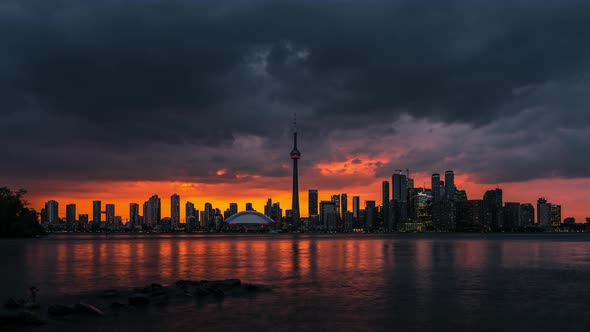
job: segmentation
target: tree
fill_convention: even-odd
[[[38,224],[37,214],[35,210],[27,208],[27,203],[23,198],[27,191],[21,189],[15,192],[6,187],[0,187],[0,237],[12,237],[33,236],[44,233],[43,228]]]

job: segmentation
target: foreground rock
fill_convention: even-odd
[[[129,305],[136,306],[144,306],[149,304],[150,302],[150,298],[146,295],[142,293],[137,293],[130,296],[129,295],[128,301]]]
[[[12,325],[13,326],[39,326],[44,325],[47,323],[41,319],[33,313],[28,311],[21,311],[16,313],[0,313],[0,326]]]
[[[57,304],[55,304],[48,307],[48,311],[49,315],[59,317],[61,317],[72,314],[75,311],[71,307],[63,305]]]
[[[82,302],[79,303],[74,306],[74,309],[76,313],[87,314],[95,316],[103,316],[104,314],[101,310],[94,306],[90,304]]]

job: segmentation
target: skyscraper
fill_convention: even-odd
[[[394,201],[403,202],[407,202],[408,193],[407,186],[407,179],[406,175],[400,173],[396,173],[392,175],[393,191],[393,199]]]
[[[92,222],[95,227],[98,225],[100,225],[101,219],[101,211],[102,213],[101,206],[101,201],[99,200],[95,200],[94,202],[93,200],[93,205]]]
[[[532,226],[535,224],[534,213],[534,208],[532,204],[528,203],[524,204],[521,204],[521,209],[520,207],[521,214],[521,218],[520,216],[522,226],[525,227]]]
[[[377,227],[377,212],[376,205],[375,201],[370,200],[365,202],[366,206],[365,209],[366,229],[371,230]]]
[[[384,226],[387,231],[391,231],[392,229],[391,221],[390,217],[389,204],[390,199],[389,192],[389,182],[387,181],[383,181],[382,184],[382,208],[383,220]]]
[[[245,204],[245,210],[248,211],[252,211],[254,210],[253,207],[252,203],[249,202]]]
[[[133,224],[139,224],[139,205],[136,203],[130,203],[129,212],[129,222],[131,222]]]
[[[171,197],[171,204],[170,209],[171,207],[171,212],[170,214],[171,218],[172,228],[176,228],[180,222],[180,196],[175,193]]]
[[[332,201],[321,201],[320,204],[320,214],[319,219],[320,225],[322,229],[333,229],[336,227],[337,213],[337,206],[336,202]]]
[[[190,217],[192,217],[196,218],[195,209],[194,203],[187,201],[185,204],[185,221],[188,223]]]
[[[264,215],[271,217],[272,213],[272,199],[268,197],[267,202],[264,208]]]
[[[332,195],[331,196],[331,201],[335,203],[336,209],[336,213],[338,219],[340,216],[340,207],[341,209],[340,202],[340,195],[336,194]]]
[[[451,170],[449,170],[445,172],[445,192],[446,198],[450,200],[454,200],[455,189],[454,178],[454,172]]]
[[[57,201],[53,200],[49,200],[45,205],[46,214],[47,218],[47,222],[51,224],[54,224],[59,222],[59,205]]]
[[[356,219],[359,217],[360,201],[360,197],[358,196],[353,196],[353,201],[352,199],[353,207],[353,218]]]
[[[318,215],[318,190],[314,189],[310,189],[308,192],[308,216],[310,217],[314,215]]]
[[[551,208],[551,225],[554,227],[559,227],[561,224],[561,206],[559,205],[553,205],[552,203]]]
[[[503,205],[502,190],[498,188],[494,190],[489,190],[484,194],[483,201],[483,225],[486,230],[498,231],[502,230],[503,226]]]
[[[66,206],[66,222],[71,225],[71,224],[75,223],[76,219],[76,205],[74,204],[69,204],[67,205]]]
[[[438,202],[440,199],[440,175],[437,173],[433,173],[431,179],[431,193],[433,202]]]
[[[344,218],[344,214],[349,211],[348,210],[347,199],[347,195],[346,193],[342,193],[340,196],[340,216],[343,221]]]
[[[236,203],[231,203],[229,204],[230,216],[238,213],[238,204]]]
[[[106,204],[105,207],[105,219],[107,226],[111,227],[115,225],[115,205],[113,204]]]
[[[521,209],[521,204],[516,202],[506,202],[504,206],[504,215],[503,213],[504,223],[503,228],[508,231],[513,231],[518,229],[522,227],[521,216],[522,216]]]
[[[290,157],[293,161],[293,175],[292,198],[292,217],[294,227],[299,227],[300,213],[299,205],[298,184],[298,161],[300,158],[300,152],[297,147],[297,132],[296,127],[293,134],[294,147],[290,153]]]
[[[153,195],[148,199],[147,204],[144,204],[144,222],[148,227],[153,227],[160,223],[161,217],[161,200],[157,195]]]
[[[537,224],[538,226],[547,228],[551,226],[552,217],[551,210],[551,204],[547,202],[547,200],[543,197],[538,199],[537,204]]]

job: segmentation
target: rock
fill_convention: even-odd
[[[40,304],[36,302],[27,302],[23,304],[23,306],[24,308],[29,310],[33,309],[37,309],[40,308]]]
[[[116,297],[120,295],[119,291],[112,289],[110,290],[105,290],[100,296],[100,297],[105,298],[109,298]]]
[[[46,322],[42,320],[37,316],[33,313],[28,311],[23,311],[16,313],[0,313],[0,326],[4,325],[27,326],[38,326],[46,324]]]
[[[113,308],[120,308],[125,307],[125,304],[124,304],[120,302],[114,302],[112,303],[111,303],[110,307]]]
[[[18,319],[18,323],[22,325],[29,326],[37,326],[44,325],[47,323],[41,319],[33,313],[28,311],[22,311],[17,314]]]
[[[201,297],[207,296],[211,294],[211,292],[206,288],[202,287],[198,287],[195,291],[195,295]]]
[[[190,286],[193,285],[193,281],[189,280],[179,280],[175,282],[175,286],[185,288]]]
[[[103,316],[104,314],[101,310],[91,304],[80,302],[75,305],[74,309],[77,313],[81,313],[88,314],[96,316]]]
[[[143,306],[147,305],[151,302],[150,301],[149,297],[144,294],[140,293],[135,293],[137,294],[132,294],[128,299],[129,305],[136,306]]]
[[[241,280],[239,279],[224,279],[226,280],[222,280],[214,281],[213,284],[220,286],[233,287],[242,285],[241,284]]]
[[[151,293],[151,296],[154,297],[163,296],[167,296],[168,294],[163,290],[157,290],[159,291],[155,291]]]
[[[215,288],[212,292],[215,296],[219,298],[223,298],[225,295],[225,294],[221,289]]]
[[[153,282],[150,286],[151,291],[154,292],[162,291],[164,289],[162,285],[160,284],[154,283]]]
[[[63,305],[57,304],[53,304],[55,305],[50,305],[48,309],[48,313],[52,316],[56,316],[61,317],[72,314],[74,310],[71,307]]]
[[[20,307],[20,305],[15,299],[11,298],[10,298],[4,303],[4,307],[8,309],[16,309]]]

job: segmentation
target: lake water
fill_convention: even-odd
[[[387,236],[341,236],[269,234],[265,235],[168,235],[152,236],[130,235],[54,235],[41,239],[0,241],[2,268],[0,283],[1,300],[11,297],[25,297],[30,285],[40,287],[39,300],[44,303],[72,303],[92,292],[115,288],[125,289],[152,283],[172,284],[179,279],[206,279],[239,278],[246,282],[272,286],[272,292],[245,298],[230,298],[214,303],[182,302],[98,318],[52,321],[46,326],[33,329],[39,331],[78,330],[95,331],[220,331],[233,330],[258,331],[447,331],[590,331],[590,234],[472,235],[430,234],[403,234]]]

